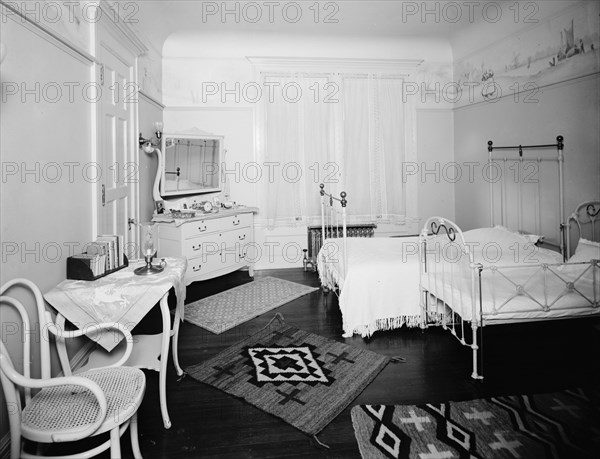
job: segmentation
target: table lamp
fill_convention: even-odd
[[[136,268],[133,272],[137,275],[147,275],[159,273],[163,271],[166,264],[163,260],[160,265],[153,265],[152,261],[157,251],[155,247],[155,233],[157,226],[152,222],[145,222],[140,224],[140,245],[141,253],[145,260],[146,264],[147,265]]]

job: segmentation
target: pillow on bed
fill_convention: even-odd
[[[574,254],[569,258],[568,262],[588,262],[592,259],[600,259],[600,243],[581,238],[579,241]]]
[[[463,232],[463,234],[465,241],[482,245],[487,243],[494,242],[498,244],[502,247],[510,247],[513,243],[525,244],[529,242],[529,240],[518,233],[507,229],[501,226],[497,226],[492,228],[479,228]]]
[[[540,235],[539,235],[520,232],[511,230],[501,225],[496,225],[495,228],[514,234],[524,240],[524,242],[528,242],[533,244],[537,244],[544,237]]]

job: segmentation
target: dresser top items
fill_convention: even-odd
[[[193,213],[190,212],[189,216],[183,217],[174,216],[172,213],[158,214],[154,214],[152,221],[162,223],[174,223],[176,227],[187,222],[214,219],[237,215],[237,214],[250,213],[258,213],[259,209],[256,207],[237,206],[234,208],[229,209],[221,208],[217,211],[207,212],[197,211]]]

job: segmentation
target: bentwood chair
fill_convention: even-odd
[[[2,340],[0,344],[0,376],[8,412],[11,440],[11,458],[29,458],[40,457],[51,443],[74,442],[103,434],[108,437],[103,443],[86,451],[67,457],[92,457],[110,448],[110,455],[114,458],[121,457],[120,438],[129,426],[133,453],[136,458],[141,458],[137,428],[137,411],[142,401],[146,386],[145,375],[141,370],[122,366],[131,353],[133,342],[132,336],[126,328],[118,324],[103,323],[86,328],[86,333],[112,329],[124,334],[127,342],[126,352],[120,360],[112,366],[94,369],[71,376],[71,369],[63,368],[63,373],[69,376],[51,377],[50,358],[50,333],[60,340],[81,336],[83,331],[63,331],[53,322],[51,314],[46,310],[43,297],[38,287],[28,279],[15,279],[4,284],[0,291],[0,304],[13,306],[20,316],[20,322],[7,323],[6,310],[2,316]],[[8,290],[17,286],[22,288],[20,297],[28,291],[34,296],[39,326],[31,321],[24,305],[13,296],[5,295]],[[32,331],[40,334],[32,340],[40,343],[41,378],[31,378],[31,353]],[[21,373],[16,370],[7,350],[16,344],[23,346],[23,369]],[[35,453],[25,450],[31,446],[36,446]],[[22,335],[13,334],[19,327]],[[3,342],[12,336],[12,343]],[[37,445],[29,445],[30,441]]]

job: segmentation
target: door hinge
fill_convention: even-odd
[[[102,86],[104,85],[105,73],[105,68],[104,64],[101,64],[100,67],[100,72],[99,77],[100,85]]]
[[[135,219],[130,217],[129,219],[128,217],[128,229],[130,232],[132,224],[133,225],[137,225]]]
[[[102,184],[101,189],[101,194],[102,206],[104,207],[106,204],[106,191],[105,186],[106,185]]]

